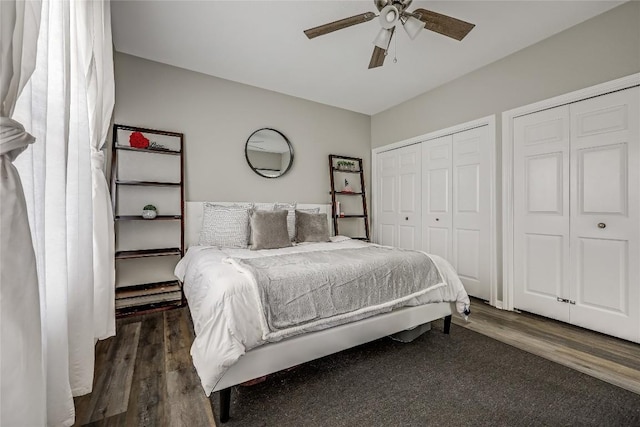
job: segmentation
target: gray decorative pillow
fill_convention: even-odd
[[[318,214],[320,211],[320,209],[318,208],[310,208],[308,209],[296,209],[296,212],[301,212],[314,214]],[[294,215],[293,228],[293,235],[294,235],[293,239],[295,242],[295,217]]]
[[[287,218],[288,212],[283,210],[275,211],[263,211],[257,210],[251,212],[250,222],[252,237],[252,244],[250,249],[254,250],[265,249],[274,249],[293,246],[289,238],[287,228]]]
[[[328,228],[327,215],[319,213],[308,213],[300,210],[296,210],[296,242],[300,243],[305,242],[326,242],[330,241]]]
[[[274,203],[253,202],[252,204],[253,210],[268,211],[273,211],[275,207],[275,203]],[[249,235],[249,248],[253,244],[253,240],[251,227],[250,226]]]
[[[295,237],[295,215],[296,203],[276,203],[273,210],[283,210],[288,211],[287,222],[287,227],[290,240],[293,241]]]
[[[232,248],[247,248],[249,239],[249,216],[252,209],[252,205],[239,205],[225,206],[212,203],[205,203],[204,206],[202,227],[199,238],[199,245],[214,246]]]

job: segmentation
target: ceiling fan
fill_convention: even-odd
[[[412,12],[406,10],[413,0],[374,0],[374,4],[381,14],[377,15],[373,12],[367,12],[312,28],[304,31],[305,35],[310,39],[352,26],[370,21],[378,15],[381,28],[373,43],[375,45],[368,69],[382,66],[390,43],[395,30],[396,24],[401,23],[403,27],[411,39],[415,39],[423,28],[433,31],[460,41],[473,29],[475,25],[446,15],[420,8],[416,9]]]

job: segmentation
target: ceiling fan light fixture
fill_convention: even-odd
[[[404,19],[403,24],[403,28],[407,33],[411,40],[414,40],[420,33],[424,27],[424,23],[418,19],[411,16],[409,16]]]
[[[400,15],[398,10],[395,6],[391,5],[386,5],[380,12],[379,18],[380,24],[383,29],[389,29],[396,25],[399,19]]]
[[[382,28],[376,37],[373,42],[374,45],[384,50],[387,50],[391,39],[392,31],[393,30]]]

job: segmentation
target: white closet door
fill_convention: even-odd
[[[488,146],[488,126],[476,128],[457,133],[452,136],[453,171],[452,209],[453,213],[452,245],[454,265],[468,293],[473,296],[486,300],[490,300],[491,261],[492,257],[491,236],[491,178],[490,167],[493,153]]]
[[[557,298],[569,300],[570,261],[569,214],[569,106],[563,106],[515,118],[514,123],[514,186],[514,307],[563,321],[569,322],[569,303],[558,302]]]
[[[639,110],[640,90],[638,87],[574,103],[570,106],[572,119],[571,140],[571,224],[572,272],[571,300],[576,302],[571,308],[571,323],[620,337],[636,341],[640,339],[640,154]]]
[[[377,155],[377,191],[376,216],[375,220],[376,224],[376,239],[379,244],[390,246],[396,246],[397,242],[398,196],[397,192],[398,188],[398,174],[399,168],[398,164],[399,160],[396,150],[392,150]]]
[[[399,173],[398,192],[399,198],[398,205],[399,209],[398,226],[398,239],[397,246],[406,249],[421,249],[421,148],[420,144],[415,144],[398,150],[400,172]]]
[[[420,199],[421,185],[421,148],[419,144],[415,144],[378,155],[378,192],[377,239],[380,244],[409,249],[421,249],[421,203]]]
[[[423,231],[423,250],[429,253],[437,255],[451,262],[453,261],[452,238],[453,217],[452,212],[452,163],[452,136],[448,135],[423,143],[422,148],[423,171],[422,175]]]

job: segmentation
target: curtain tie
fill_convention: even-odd
[[[91,147],[91,163],[92,169],[95,169],[102,170],[104,163],[105,156],[103,151],[101,150],[97,150],[93,147]]]
[[[18,122],[10,118],[0,116],[0,155],[7,155],[12,162],[17,158],[20,153],[26,149],[29,144],[35,142],[35,138],[33,136],[26,132],[24,126]]]

